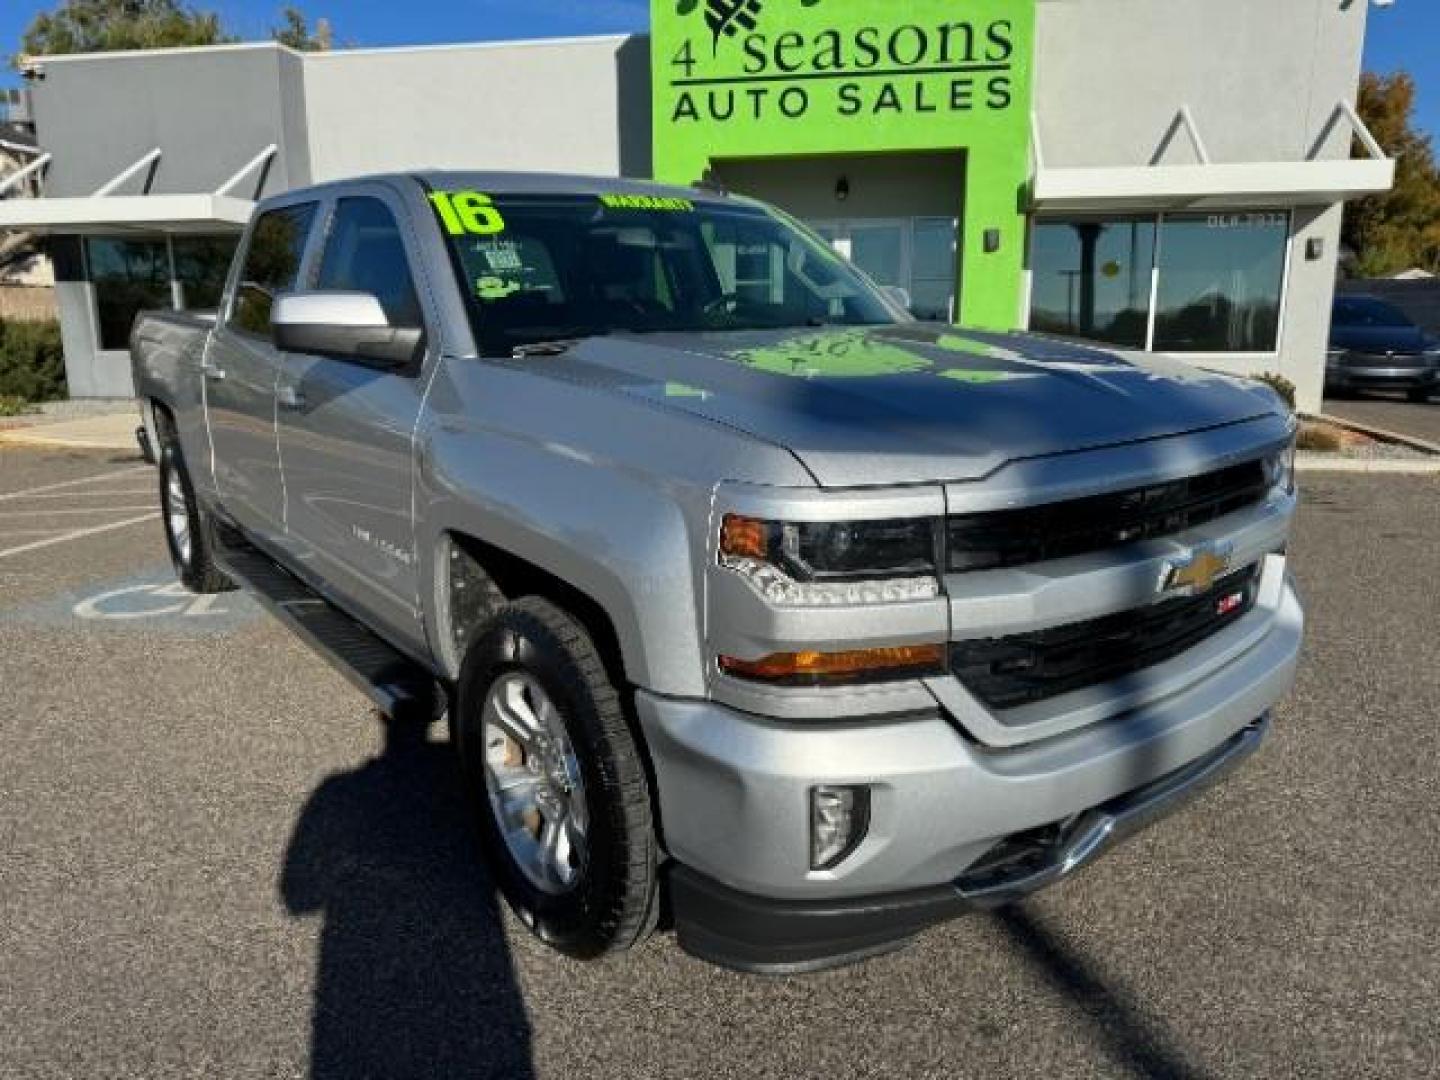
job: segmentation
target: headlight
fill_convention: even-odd
[[[1274,452],[1264,459],[1265,478],[1269,492],[1282,492],[1286,494],[1293,494],[1295,490],[1295,440],[1293,439],[1282,449]]]
[[[870,604],[930,599],[938,596],[938,523],[928,519],[913,519],[847,522],[777,523],[731,514],[723,518],[719,546],[720,565],[744,577],[766,600],[779,605],[816,606]]]

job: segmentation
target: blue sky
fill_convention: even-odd
[[[329,16],[340,43],[371,46],[604,33],[643,29],[648,23],[649,0],[410,0],[397,4],[360,0],[297,0],[297,5],[311,14]],[[1440,3],[1435,0],[1397,0],[1391,8],[1372,8],[1366,65],[1375,70],[1409,69],[1420,82],[1420,123],[1440,142]],[[231,31],[252,39],[266,36],[268,27],[278,22],[282,3],[199,0],[193,6],[219,11]],[[55,6],[30,0],[5,0],[0,6],[0,52],[13,52],[23,30],[35,12]],[[0,78],[0,84],[13,86],[17,82],[8,72]]]

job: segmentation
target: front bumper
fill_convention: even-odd
[[[1159,779],[1094,808],[1055,829],[1013,839],[999,855],[948,884],[884,896],[833,900],[776,900],[738,892],[684,866],[674,867],[669,880],[678,938],[685,950],[702,959],[738,970],[768,974],[792,974],[853,962],[902,946],[922,930],[971,910],[999,907],[1063,879],[1096,860],[1120,840],[1135,833],[1172,811],[1239,765],[1259,748],[1269,729],[1269,717],[1262,717],[1239,731],[1205,756]]]
[[[1227,631],[1245,644],[1237,653],[1217,653],[1192,680],[1157,680],[1137,694],[1137,680],[1122,680],[1107,691],[1117,713],[1076,729],[1015,746],[987,745],[966,734],[953,716],[938,708],[864,721],[780,721],[745,713],[715,702],[669,699],[639,691],[636,707],[656,773],[664,844],[677,865],[671,891],[682,943],[726,963],[723,947],[707,946],[704,927],[717,907],[769,907],[849,911],[858,906],[895,931],[886,941],[913,935],[911,915],[930,925],[932,901],[948,912],[978,903],[978,893],[960,894],[956,883],[1005,844],[1041,830],[1055,837],[1115,803],[1213,756],[1267,713],[1293,684],[1303,629],[1301,608],[1279,558],[1274,602]],[[809,870],[809,790],[816,784],[867,784],[872,788],[870,828],[863,842],[839,867],[825,872]],[[771,949],[781,965],[824,963],[827,956],[797,956],[784,949]],[[749,968],[765,964],[741,949],[732,962]],[[1050,873],[1024,886],[1022,893],[1058,876]]]

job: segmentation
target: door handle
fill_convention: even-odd
[[[211,363],[202,363],[201,368],[202,373],[205,378],[212,381],[220,381],[224,380],[227,372]]]
[[[293,386],[282,386],[277,389],[277,400],[280,406],[292,410],[303,409],[305,402],[304,396]]]

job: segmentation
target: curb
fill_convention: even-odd
[[[1440,459],[1430,460],[1414,460],[1347,458],[1339,455],[1310,452],[1299,452],[1296,456],[1295,468],[1298,473],[1333,473],[1411,475],[1440,475]]]
[[[1320,414],[1300,414],[1301,419],[1325,423],[1385,442],[1405,446],[1428,455],[1440,456],[1440,444],[1435,443],[1418,437],[1322,413]]]

